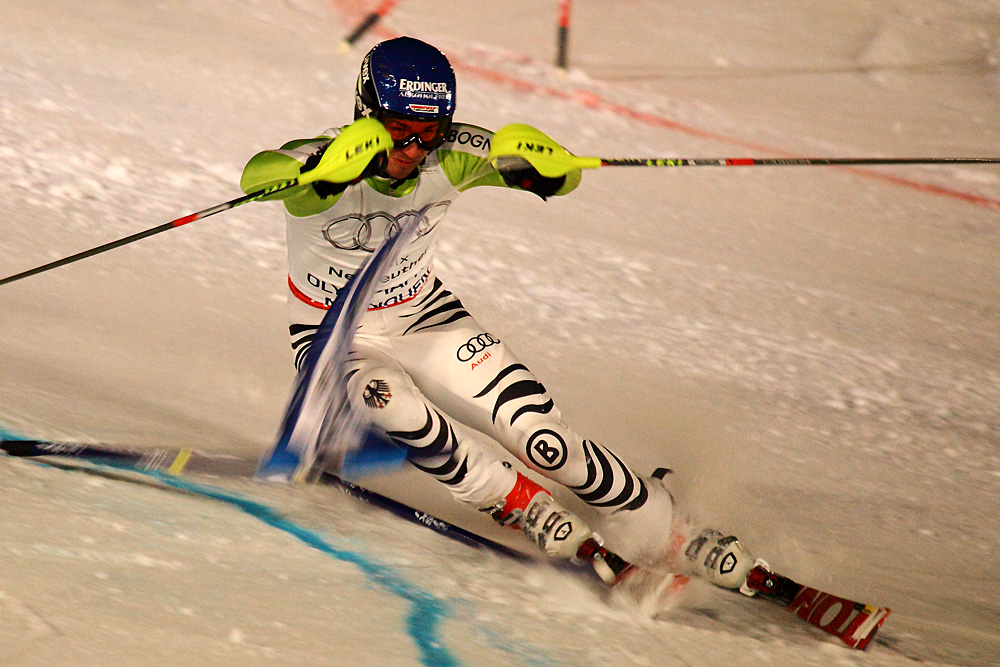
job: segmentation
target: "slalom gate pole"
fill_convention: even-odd
[[[379,5],[362,20],[341,43],[339,50],[344,53],[348,52],[355,42],[394,8],[399,0],[383,0],[383,2]]]
[[[184,225],[231,209],[244,204],[262,199],[267,196],[298,185],[298,179],[292,179],[203,210],[119,239],[31,269],[23,272],[0,279],[0,286],[78,261]]]
[[[557,34],[557,53],[556,66],[564,72],[567,68],[568,37],[572,0],[560,0],[559,15]]]

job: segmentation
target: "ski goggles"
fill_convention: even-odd
[[[439,147],[444,143],[451,126],[451,117],[435,119],[419,119],[387,115],[380,119],[392,138],[396,149],[403,149],[415,142],[421,149],[429,152]]]

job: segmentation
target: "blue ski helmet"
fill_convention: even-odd
[[[422,121],[441,121],[438,146],[448,134],[455,108],[455,96],[456,82],[454,72],[446,56],[437,48],[411,37],[400,37],[379,43],[368,52],[363,61],[357,83],[355,106],[355,119],[372,116],[381,121],[391,117]]]

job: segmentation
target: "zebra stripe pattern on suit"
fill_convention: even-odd
[[[464,480],[468,472],[468,465],[466,459],[457,455],[458,443],[454,429],[439,412],[425,407],[426,421],[422,427],[414,431],[391,431],[387,434],[395,443],[408,449],[407,457],[411,464],[447,485],[455,485]]]
[[[589,440],[582,440],[558,419],[543,419],[539,417],[553,412],[554,404],[543,386],[522,363],[513,363],[501,370],[474,398],[496,395],[492,410],[492,423],[511,428],[517,427],[527,432],[523,450],[529,461],[550,473],[566,463],[568,449],[582,447],[587,476],[583,484],[569,487],[587,504],[602,510],[636,509],[644,505],[648,497],[648,491],[643,480],[636,475],[614,454],[602,446]],[[531,420],[518,424],[526,415],[538,415],[533,424]],[[551,458],[543,460],[540,455],[551,454]]]

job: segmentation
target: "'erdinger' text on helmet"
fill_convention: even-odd
[[[455,94],[456,84],[454,72],[446,56],[436,48],[412,37],[400,37],[379,43],[368,52],[363,61],[357,83],[354,119],[370,116],[382,121],[393,117],[421,121],[440,121],[438,146],[448,134],[455,108]]]

